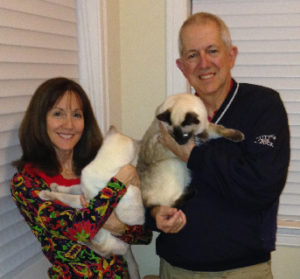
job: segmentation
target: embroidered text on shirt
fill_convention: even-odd
[[[272,142],[276,140],[276,136],[274,135],[260,135],[262,136],[258,136],[254,142],[255,143],[263,145],[266,145],[273,148],[274,146],[274,142]]]

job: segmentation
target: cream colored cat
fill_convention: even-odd
[[[58,200],[74,208],[81,208],[80,195],[83,192],[87,202],[94,197],[105,187],[110,179],[124,166],[132,162],[136,158],[138,146],[135,141],[117,132],[115,128],[111,127],[104,139],[103,143],[94,160],[82,170],[81,180],[81,184],[70,187],[66,187],[55,184],[50,185],[51,191],[44,190],[39,193],[40,198],[44,200]],[[105,257],[112,254],[118,254],[123,255],[127,261],[130,277],[133,279],[140,279],[137,265],[130,248],[130,245],[114,236],[107,230],[102,227],[88,245],[92,249],[101,255]],[[133,185],[129,185],[125,194],[120,201],[115,209],[116,215],[124,224],[133,225],[142,225],[144,222],[144,209],[142,201],[140,189]]]

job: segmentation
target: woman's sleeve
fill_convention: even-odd
[[[27,174],[18,173],[11,179],[11,190],[13,199],[26,221],[33,230],[43,230],[47,233],[59,235],[62,235],[74,241],[87,242],[91,240],[106,221],[126,191],[126,187],[121,182],[114,178],[112,178],[104,189],[98,193],[96,197],[91,200],[88,207],[78,210],[74,209],[55,201],[44,201],[39,198],[38,193],[42,190],[49,189],[47,184],[41,179]]]
[[[138,226],[130,226],[126,225],[125,232],[122,236],[118,237],[122,240],[127,243],[132,244],[148,244],[151,242],[152,238],[152,231],[144,226],[136,225]]]

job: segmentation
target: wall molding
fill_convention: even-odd
[[[108,94],[109,90],[107,56],[107,10],[106,1],[96,0],[85,1],[77,0],[78,22],[79,71],[79,79],[80,83],[86,91],[89,97],[101,130],[104,134],[108,129],[110,120],[109,117],[109,98]]]
[[[171,95],[175,93],[184,92],[190,90],[186,80],[176,65],[176,60],[179,56],[178,45],[178,36],[179,30],[184,20],[190,15],[191,11],[191,0],[166,0],[166,78],[167,96]]]

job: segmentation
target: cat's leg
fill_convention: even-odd
[[[64,193],[75,194],[80,195],[82,193],[81,189],[81,185],[79,184],[70,186],[66,186],[60,185],[56,183],[51,183],[50,186],[51,191]]]
[[[118,238],[114,237],[109,231],[102,228],[103,229],[99,230],[92,240],[90,245],[88,245],[91,249],[95,251],[101,255],[105,257],[109,256],[113,254],[118,255],[122,255],[126,254],[127,250],[128,250],[129,244],[126,243]]]
[[[43,190],[38,193],[39,197],[43,200],[58,200],[64,203],[73,208],[82,208],[80,200],[80,195],[76,195],[63,193],[56,192],[45,190]]]
[[[121,221],[122,222],[129,225],[140,225],[144,224],[145,219],[144,214],[144,207],[143,203],[140,189],[138,187],[131,185],[129,185],[125,194],[120,201],[117,206],[115,210],[116,210],[116,214]]]
[[[232,141],[237,142],[244,140],[244,135],[241,131],[234,129],[227,128],[221,125],[210,123],[209,126],[208,131],[209,139],[214,138],[224,137],[225,138]]]

